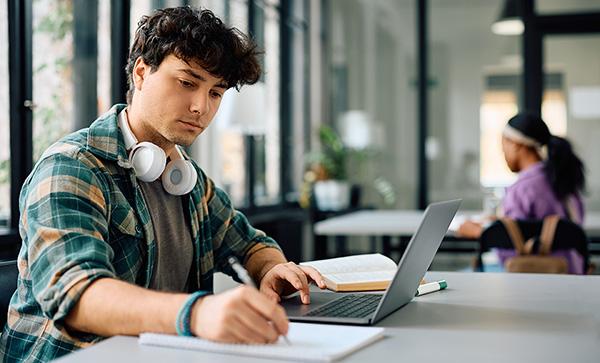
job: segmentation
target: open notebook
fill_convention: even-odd
[[[250,356],[262,358],[328,362],[339,359],[383,337],[384,328],[366,327],[356,327],[316,324],[290,323],[289,330],[287,336],[292,345],[288,345],[281,337],[277,343],[268,345],[253,345],[217,343],[194,337],[183,337],[163,334],[147,333],[141,334],[139,340],[140,344],[186,349],[217,353]]]

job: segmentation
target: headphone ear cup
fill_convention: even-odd
[[[190,161],[179,159],[169,162],[162,176],[163,187],[169,194],[176,195],[184,195],[190,193],[196,184],[197,180],[197,172]]]
[[[141,142],[132,148],[129,158],[138,179],[145,182],[152,182],[158,179],[164,171],[166,162],[166,155],[163,149],[152,143],[148,142]]]

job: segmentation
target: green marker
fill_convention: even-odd
[[[437,281],[420,285],[417,290],[416,296],[419,296],[437,291],[447,288],[447,284],[445,280],[441,280]]]

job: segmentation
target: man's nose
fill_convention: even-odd
[[[209,102],[209,98],[208,94],[204,94],[204,92],[202,92],[195,96],[191,105],[190,106],[190,111],[194,114],[199,115],[197,116],[202,116],[208,113],[210,107]]]

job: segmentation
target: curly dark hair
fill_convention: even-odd
[[[140,57],[150,66],[151,72],[156,71],[165,57],[171,54],[187,62],[195,61],[211,74],[224,80],[228,88],[233,87],[239,90],[242,85],[255,83],[260,79],[261,68],[257,58],[262,52],[258,50],[256,43],[236,28],[227,26],[208,9],[197,9],[187,6],[154,10],[152,15],[142,17],[138,24],[133,44],[130,50],[126,70],[129,86],[127,94],[127,101],[131,102],[134,90],[132,74],[136,60]]]

